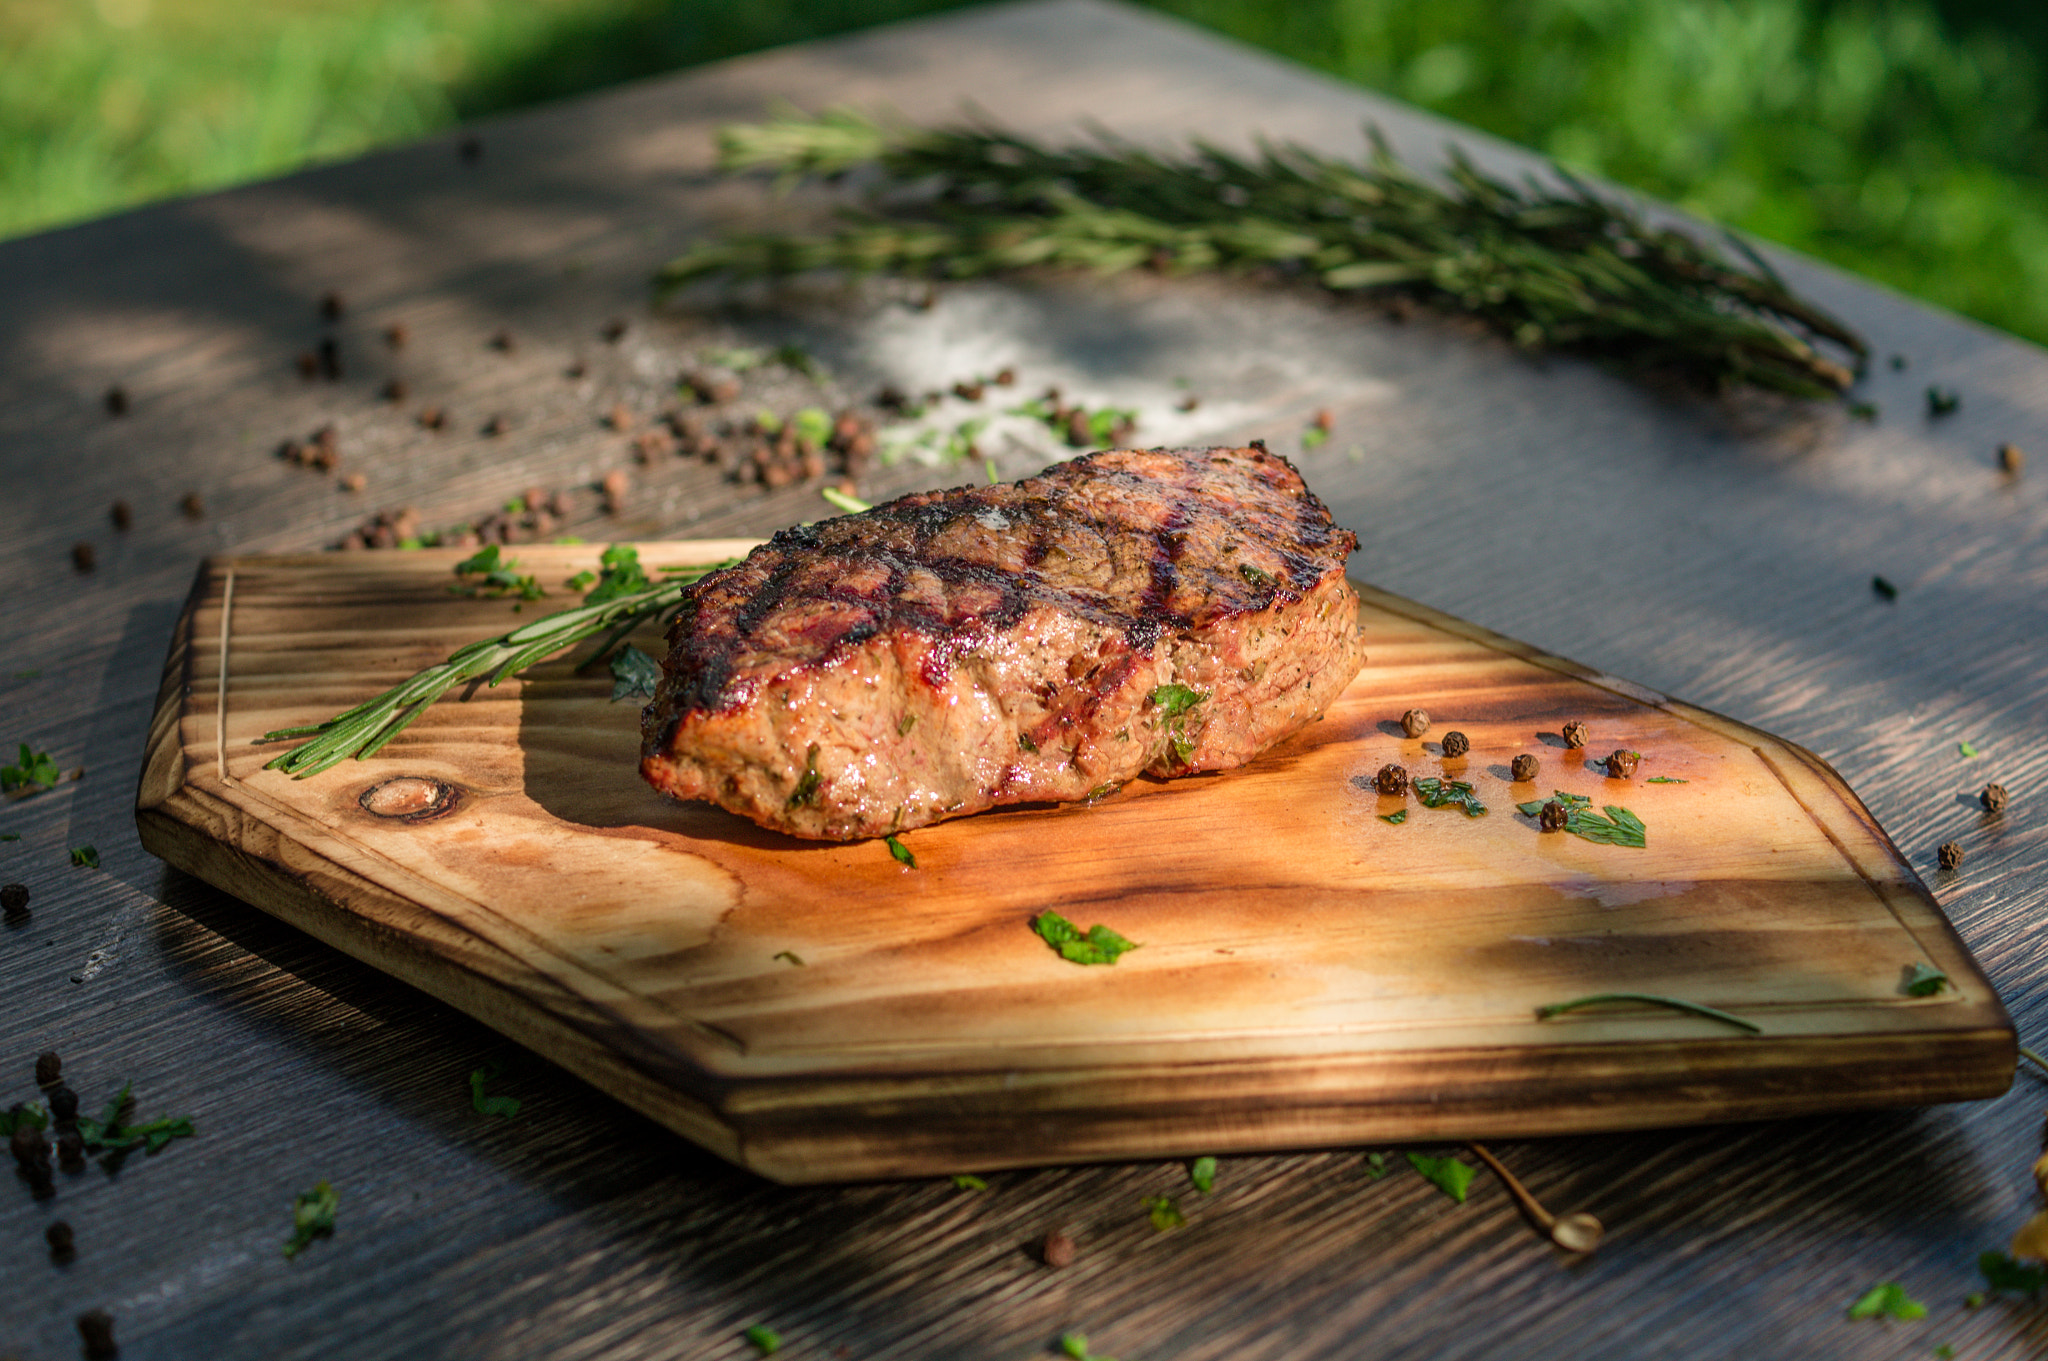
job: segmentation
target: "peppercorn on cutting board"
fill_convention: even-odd
[[[784,1182],[903,1176],[1032,1164],[1442,1137],[1554,1134],[1990,1097],[2010,1084],[2016,1039],[1999,1001],[1918,879],[1839,777],[1801,748],[1393,597],[1362,588],[1366,668],[1325,717],[1240,772],[1138,783],[1095,805],[1001,810],[906,834],[916,868],[899,865],[880,841],[836,846],[785,839],[710,807],[668,803],[637,778],[638,702],[608,703],[609,676],[577,677],[569,659],[441,703],[375,757],[296,782],[264,769],[263,731],[319,720],[520,619],[507,602],[450,595],[455,551],[222,559],[203,568],[171,649],[137,800],[143,843],[157,855],[462,1008],[723,1156]],[[1648,826],[1642,850],[1541,831],[1515,808],[1557,789],[1628,808]],[[1376,794],[1370,776],[1388,762],[1469,782],[1488,809],[1480,818]],[[1029,925],[1045,909],[1141,942],[1111,967],[1067,963]],[[1673,995],[1741,1014],[1762,1034],[1646,1004],[1617,1004],[1538,1020],[1538,1006],[1607,991]],[[529,547],[519,558],[550,587],[595,562],[590,547]],[[714,561],[744,544],[642,544],[648,564]],[[1633,780],[1609,780],[1590,760],[1620,746],[1643,753]],[[1918,963],[1948,975],[1934,996],[1908,996],[1903,978]],[[1409,739],[1396,721],[1412,705],[1436,716],[1431,731]],[[1437,740],[1451,728],[1468,734],[1470,755],[1446,761]],[[1539,759],[1537,781],[1512,783],[1509,762],[1523,752]],[[1566,749],[1559,731],[1572,718],[1590,725],[1590,746]]]

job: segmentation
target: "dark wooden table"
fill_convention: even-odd
[[[1033,134],[1068,134],[1092,118],[1136,139],[1273,137],[1355,152],[1366,121],[1424,163],[1455,140],[1497,170],[1531,168],[1526,154],[1155,17],[1080,0],[994,7],[739,61],[497,121],[398,151],[0,246],[1,743],[26,741],[84,777],[1,810],[0,878],[31,886],[31,917],[0,929],[0,1102],[31,1099],[34,1055],[55,1048],[90,1109],[132,1080],[142,1116],[190,1113],[198,1137],[0,1201],[0,1356],[73,1356],[78,1312],[110,1309],[125,1357],[749,1357],[748,1326],[776,1328],[789,1356],[1040,1357],[1070,1328],[1119,1358],[1829,1356],[2034,1356],[2048,1343],[2044,1306],[2009,1297],[1966,1309],[1977,1266],[2034,1208],[2044,1084],[2026,1071],[2002,1100],[1939,1109],[1506,1145],[1497,1150],[1551,1207],[1598,1213],[1611,1235],[1593,1258],[1568,1262],[1538,1242],[1491,1179],[1459,1207],[1409,1172],[1371,1180],[1360,1149],[1224,1159],[1212,1196],[1189,1195],[1178,1163],[999,1173],[979,1193],[940,1183],[785,1190],[729,1168],[459,1014],[151,859],[135,842],[131,791],[172,623],[204,554],[325,547],[378,511],[412,505],[426,526],[471,521],[534,486],[566,492],[566,531],[601,538],[761,533],[820,512],[815,483],[769,492],[681,462],[643,470],[601,418],[619,402],[644,421],[706,345],[801,343],[850,395],[1016,366],[1022,383],[1142,408],[1145,442],[1266,438],[1290,452],[1318,407],[1334,411],[1335,436],[1299,462],[1362,545],[1353,570],[1385,588],[1790,737],[1834,763],[1919,868],[2031,1037],[2048,1030],[2039,922],[2048,903],[2048,467],[2013,479],[1994,466],[2001,441],[2048,456],[2048,355],[1796,258],[1784,270],[1878,348],[1862,393],[1882,414],[1654,392],[1577,361],[1530,359],[1454,323],[1245,284],[1135,277],[913,288],[817,289],[650,309],[651,269],[707,228],[828,206],[710,177],[713,129],[788,99],[810,108],[841,101],[934,121],[977,107]],[[292,1196],[327,1178],[341,1193],[338,1233],[288,1262]],[[1846,1306],[1885,1279],[1928,1305],[1924,1322],[1850,1322]],[[467,1074],[494,1061],[525,1110],[509,1122],[472,1111]],[[279,442],[334,423],[341,466],[319,474],[273,456]],[[907,462],[863,482],[871,497],[961,476]],[[342,376],[302,380],[293,358],[336,338]],[[1140,1201],[1181,1193],[1188,1225],[1155,1234]],[[1049,1270],[1035,1248],[1055,1224],[1078,1240],[1074,1264]],[[76,1230],[77,1260],[52,1266],[41,1230],[60,1217]],[[609,518],[591,486],[617,467],[635,483]],[[1960,873],[1937,873],[1935,847],[1953,838],[1969,852]],[[2001,818],[1973,803],[1992,778],[2013,794]],[[1927,386],[1954,388],[1961,410],[1930,418]],[[1177,415],[1178,379],[1205,404]]]

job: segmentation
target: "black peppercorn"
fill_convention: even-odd
[[[27,1170],[37,1163],[47,1167],[50,1153],[50,1146],[41,1129],[28,1120],[18,1119],[10,1139],[10,1150],[16,1162],[22,1169]]]
[[[1416,708],[1411,708],[1404,713],[1400,721],[1404,733],[1411,738],[1418,737],[1427,731],[1430,725],[1430,718],[1426,711]]]
[[[1468,738],[1460,731],[1453,730],[1445,733],[1442,742],[1442,755],[1448,759],[1463,757],[1469,753],[1470,745]]]
[[[1563,805],[1553,800],[1545,803],[1539,811],[1539,829],[1544,832],[1551,832],[1564,829],[1568,821],[1569,814]]]
[[[114,1339],[112,1317],[105,1309],[94,1309],[78,1316],[76,1322],[83,1346],[83,1354],[87,1361],[109,1361],[118,1356],[118,1347]]]
[[[110,415],[121,416],[127,413],[129,406],[129,398],[123,387],[117,385],[108,389],[105,395],[105,407]]]
[[[56,1148],[59,1164],[66,1172],[75,1172],[83,1169],[85,1162],[85,1148],[83,1136],[74,1125],[63,1130],[57,1139]]]
[[[1638,752],[1624,749],[1617,749],[1606,758],[1604,762],[1609,779],[1628,779],[1635,773],[1640,757]]]
[[[1568,748],[1582,748],[1587,745],[1590,735],[1588,727],[1583,721],[1573,720],[1563,724],[1561,735]]]
[[[58,1220],[46,1226],[45,1235],[52,1260],[60,1263],[68,1261],[73,1257],[75,1249],[73,1232],[67,1221]]]
[[[79,1107],[79,1099],[75,1091],[65,1085],[59,1083],[50,1086],[48,1093],[49,1106],[52,1118],[60,1125],[68,1124],[76,1120]]]
[[[329,322],[338,321],[344,313],[344,300],[338,292],[329,291],[320,299],[319,312],[322,319]]]
[[[321,339],[317,348],[317,360],[320,374],[330,380],[339,380],[343,375],[340,353],[338,344],[332,337]]]
[[[1881,598],[1887,601],[1895,601],[1899,593],[1897,586],[1882,575],[1874,575],[1871,580],[1872,591]]]
[[[19,883],[10,883],[0,887],[0,910],[9,921],[27,916],[31,894],[26,885]]]
[[[1536,779],[1538,772],[1538,760],[1533,754],[1523,753],[1515,757],[1511,763],[1510,771],[1512,779],[1518,782],[1526,782]]]
[[[1940,870],[1953,872],[1959,869],[1964,859],[1964,850],[1960,843],[1951,841],[1942,844],[1938,851],[1938,862]]]
[[[1979,798],[1980,803],[1987,811],[1995,813],[2004,811],[2008,805],[2009,797],[2005,788],[1999,783],[1989,783],[1980,791]]]
[[[127,531],[132,525],[132,509],[125,500],[116,500],[110,508],[110,520],[116,530]]]
[[[61,1081],[61,1057],[55,1051],[46,1051],[38,1056],[35,1065],[35,1080],[39,1087],[50,1088]]]
[[[1409,776],[1404,767],[1398,764],[1390,763],[1381,768],[1374,780],[1374,787],[1382,794],[1394,796],[1406,795],[1409,785]]]
[[[71,550],[71,555],[75,571],[81,574],[91,573],[96,568],[96,553],[94,547],[90,542],[81,541],[74,544]]]
[[[196,521],[204,518],[205,512],[204,502],[196,491],[186,493],[180,500],[180,509],[185,518]]]
[[[1961,407],[1961,397],[1955,390],[1942,388],[1931,384],[1925,392],[1928,413],[1929,417],[1941,417],[1955,413]]]

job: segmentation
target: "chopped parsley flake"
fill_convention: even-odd
[[[650,655],[633,644],[626,644],[612,656],[609,666],[614,682],[611,697],[612,702],[632,696],[653,696],[661,676],[660,667]]]
[[[799,807],[815,803],[823,780],[817,768],[817,760],[820,750],[819,744],[813,743],[808,746],[805,771],[798,779],[785,805],[786,810],[793,810]]]
[[[1924,1318],[1928,1312],[1924,1305],[1911,1299],[1896,1281],[1887,1281],[1874,1286],[1848,1308],[1848,1318],[1855,1320],[1864,1320],[1882,1316],[1905,1321],[1911,1321]]]
[[[1208,692],[1198,692],[1187,686],[1169,682],[1150,691],[1149,700],[1160,712],[1165,721],[1174,757],[1179,764],[1186,765],[1194,750],[1196,739],[1187,735],[1186,728],[1188,717],[1194,708],[1209,697]]]
[[[1978,1265],[1991,1291],[2035,1294],[2048,1287],[2048,1265],[2020,1261],[2003,1252],[1987,1251],[1979,1255]]]
[[[1097,1354],[1090,1351],[1086,1336],[1077,1332],[1067,1332],[1060,1337],[1061,1353],[1072,1361],[1115,1361],[1115,1358]]]
[[[70,863],[74,866],[80,867],[99,868],[101,863],[98,852],[93,845],[89,844],[71,848],[69,852]]]
[[[39,1104],[19,1105],[0,1114],[0,1137],[11,1137],[16,1128],[24,1125],[38,1129],[48,1129],[49,1117]]]
[[[16,764],[0,767],[0,791],[8,792],[38,786],[45,789],[54,787],[60,781],[61,773],[57,765],[47,752],[33,752],[26,742],[19,744],[19,756]]]
[[[469,1080],[473,1109],[478,1113],[509,1119],[517,1116],[523,1104],[517,1099],[501,1095],[485,1095],[485,1085],[502,1075],[503,1069],[499,1064],[491,1063],[470,1071]]]
[[[951,1179],[954,1188],[958,1190],[979,1192],[987,1189],[987,1182],[978,1176],[971,1174],[954,1174]]]
[[[1311,426],[1303,430],[1301,437],[1301,446],[1303,450],[1311,450],[1327,442],[1331,432],[1319,426]]]
[[[1363,1169],[1363,1174],[1367,1180],[1376,1181],[1386,1176],[1391,1170],[1383,1153],[1373,1152],[1366,1156]]]
[[[639,561],[637,549],[630,545],[614,544],[606,548],[600,556],[601,569],[595,585],[584,597],[585,605],[597,604],[652,589],[653,583]]]
[[[1605,816],[1590,811],[1590,798],[1557,790],[1551,800],[1536,800],[1516,805],[1521,813],[1533,818],[1539,817],[1545,802],[1555,801],[1565,808],[1567,815],[1564,831],[1595,843],[1646,849],[1646,827],[1639,818],[1624,807],[1605,805]]]
[[[1404,808],[1392,814],[1380,815],[1380,820],[1393,825],[1401,825],[1407,820],[1408,810]]]
[[[1476,1175],[1476,1169],[1453,1155],[1435,1158],[1411,1152],[1406,1154],[1407,1160],[1413,1168],[1448,1197],[1460,1204],[1465,1202],[1469,1186]]]
[[[1959,754],[1966,759],[1974,759],[1980,754],[1978,749],[1969,741],[1965,740],[1958,743]]]
[[[1189,1167],[1189,1178],[1192,1185],[1202,1194],[1209,1194],[1213,1189],[1217,1166],[1217,1160],[1212,1156],[1205,1155],[1194,1160]]]
[[[1069,921],[1054,911],[1045,911],[1033,920],[1033,930],[1064,958],[1074,963],[1083,965],[1114,964],[1120,955],[1140,946],[1102,924],[1096,924],[1084,935]]]
[[[175,1139],[195,1137],[195,1129],[189,1117],[163,1118],[138,1125],[125,1124],[125,1119],[132,1108],[132,1084],[125,1084],[103,1109],[99,1118],[81,1117],[75,1122],[87,1149],[96,1152],[117,1152],[143,1145],[147,1154],[156,1154]]]
[[[771,1355],[781,1348],[781,1339],[778,1333],[765,1325],[754,1325],[746,1330],[743,1335],[744,1340],[750,1344],[763,1356]]]
[[[1238,570],[1240,575],[1247,583],[1256,587],[1277,586],[1277,577],[1249,563],[1240,563]]]
[[[885,838],[885,843],[891,856],[899,863],[910,869],[918,868],[915,856],[899,839],[896,835],[892,834]]]
[[[1685,779],[1660,775],[1649,777],[1644,783],[1663,784],[1681,784],[1690,782]]]
[[[597,581],[597,574],[586,569],[575,574],[565,580],[564,584],[567,589],[574,591],[583,591]]]
[[[502,558],[499,545],[490,544],[455,566],[454,573],[461,580],[449,590],[461,595],[500,597],[516,594],[523,601],[538,600],[546,594],[534,576],[516,574],[516,560]]]
[[[1020,750],[1032,754],[1037,754],[1039,749],[1034,740],[1027,733],[1019,733],[1018,738],[1018,745]]]
[[[1906,968],[1901,989],[1909,996],[1924,997],[1935,995],[1950,981],[1945,973],[1924,962],[1916,962]]]
[[[1153,1228],[1158,1232],[1165,1232],[1185,1224],[1185,1218],[1173,1197],[1165,1195],[1158,1195],[1146,1199],[1143,1203]]]
[[[1426,807],[1434,809],[1450,807],[1462,809],[1468,817],[1479,817],[1486,813],[1486,807],[1476,796],[1472,785],[1468,782],[1420,776],[1411,783],[1418,800]]]
[[[317,1237],[329,1236],[333,1233],[338,1205],[338,1195],[327,1180],[320,1180],[310,1191],[302,1192],[296,1197],[293,1208],[294,1231],[284,1248],[284,1255],[290,1259],[303,1250]]]
[[[833,427],[832,417],[820,407],[807,407],[796,412],[790,420],[799,439],[807,442],[815,447],[822,448],[831,438]]]

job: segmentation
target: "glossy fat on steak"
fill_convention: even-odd
[[[795,837],[842,840],[884,835],[1008,803],[1081,800],[1144,774],[1171,776],[1237,767],[1320,715],[1361,667],[1356,598],[1343,575],[1356,535],[1337,526],[1286,459],[1257,448],[1099,452],[1017,483],[910,495],[862,513],[783,531],[738,564],[691,586],[670,635],[663,679],[643,718],[643,776],[677,799],[704,799]]]

